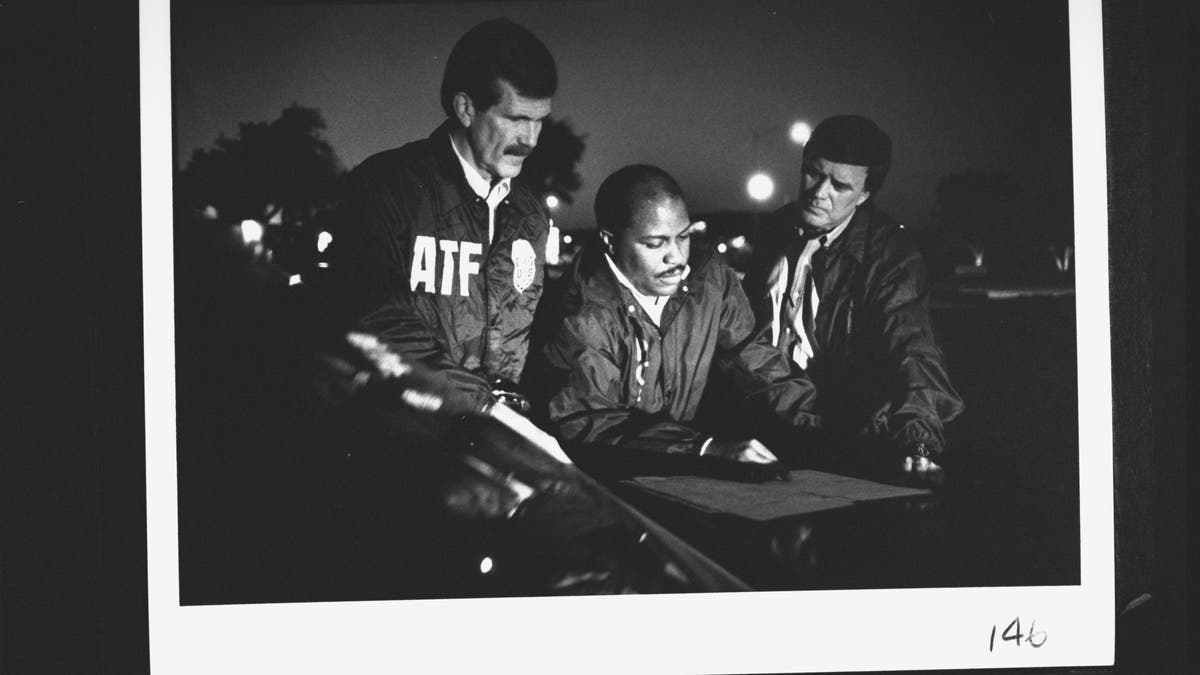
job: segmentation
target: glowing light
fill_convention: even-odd
[[[746,246],[747,241],[745,236],[739,235],[730,240],[729,244],[732,248],[736,249],[740,249]]]
[[[697,221],[692,224],[692,230],[695,232],[706,232],[707,228],[707,222],[702,220],[701,221]]]
[[[774,182],[767,174],[759,172],[751,176],[747,183],[747,191],[750,197],[757,201],[765,201],[771,197],[775,189]]]
[[[805,144],[810,138],[812,130],[810,126],[806,123],[801,121],[797,121],[790,126],[789,135],[791,140],[797,144]]]
[[[326,262],[322,261],[317,263],[318,268],[328,268],[330,265]]]
[[[545,257],[547,264],[556,265],[560,263],[560,229],[553,225],[551,220],[548,237],[546,243]]]
[[[727,252],[727,245],[723,242],[720,243],[718,243],[717,248],[718,252],[723,253]]]
[[[484,557],[480,562],[480,571],[482,574],[486,574],[490,572],[493,568],[493,560],[489,557]]]
[[[257,244],[261,242],[264,230],[262,224],[254,220],[249,219],[241,221],[240,229],[243,240],[247,245]]]
[[[572,236],[570,234],[566,234],[562,236],[562,242],[566,244],[571,244],[573,240]]]
[[[322,231],[318,234],[317,241],[317,250],[322,253],[325,252],[332,241],[332,235],[326,231]]]
[[[293,286],[297,285],[301,283],[301,274],[294,274],[289,276],[288,283],[289,286]]]
[[[218,217],[218,213],[215,207],[211,205],[206,205],[201,215],[206,219],[210,220],[214,220]]]
[[[560,205],[560,201],[558,197],[554,194],[550,194],[545,197],[545,202],[548,208],[552,209],[556,209]]]

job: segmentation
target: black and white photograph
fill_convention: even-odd
[[[1113,660],[1113,506],[1107,238],[1099,3],[1055,1],[708,0],[699,2],[171,3],[153,40],[170,49],[152,77],[170,86],[142,110],[156,116],[154,166],[170,161],[150,205],[171,227],[145,238],[171,264],[147,271],[147,331],[166,330],[146,392],[148,425],[147,483],[152,662],[210,669],[334,668],[377,673],[403,662],[422,672],[494,667],[539,672],[799,672],[1106,664]],[[349,662],[317,647],[337,640]],[[172,317],[152,330],[156,308]]]

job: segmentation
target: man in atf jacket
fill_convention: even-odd
[[[962,412],[963,402],[951,382],[930,321],[926,263],[895,221],[876,208],[871,197],[879,190],[891,159],[891,140],[871,121],[859,116],[842,115],[821,122],[806,145],[800,199],[775,212],[762,231],[744,286],[762,329],[807,372],[818,388],[819,409],[828,431],[841,432],[843,439],[869,442],[883,457],[894,457],[911,474],[937,470],[944,444],[943,425]]]
[[[708,456],[752,464],[775,464],[775,454],[756,439],[713,438],[698,415],[708,387],[718,385],[737,392],[746,409],[778,432],[766,437],[791,439],[791,447],[774,450],[797,451],[805,431],[820,425],[813,412],[812,384],[777,349],[754,335],[754,318],[736,275],[720,256],[690,247],[691,226],[678,185],[663,170],[639,164],[621,169],[604,181],[596,195],[596,214],[601,241],[584,248],[572,268],[565,293],[555,304],[555,322],[543,351],[547,369],[549,422],[568,448],[595,461],[598,455],[646,465],[647,456]]]
[[[515,178],[535,144],[558,82],[553,59],[542,43],[524,28],[502,18],[478,25],[458,40],[448,60],[442,86],[442,105],[449,119],[427,138],[368,158],[352,172],[339,226],[330,249],[331,277],[338,297],[364,327],[401,353],[431,365],[446,383],[473,398],[481,408],[491,403],[496,382],[506,382],[504,390],[520,381],[527,354],[530,325],[543,288],[543,268],[549,223],[538,199]]]

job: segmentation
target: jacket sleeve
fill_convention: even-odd
[[[367,164],[355,170],[350,176],[346,199],[341,208],[338,232],[331,247],[332,268],[339,298],[363,328],[376,335],[399,353],[418,359],[432,368],[443,383],[477,399],[481,408],[493,400],[490,387],[484,379],[462,368],[448,358],[434,331],[414,309],[407,274],[409,257],[409,228],[418,207],[416,198],[402,196],[397,186],[406,185],[414,195],[422,188],[415,176],[401,174],[394,180],[384,180]]]
[[[821,427],[820,417],[815,411],[817,393],[814,384],[799,368],[795,368],[783,352],[771,344],[767,333],[769,325],[757,328],[754,313],[740,282],[731,268],[721,262],[720,267],[725,291],[722,302],[717,354],[714,364],[721,381],[742,396],[749,413],[764,423],[779,427],[779,433],[787,437],[796,437],[795,431],[803,432]]]
[[[907,250],[886,270],[875,291],[868,299],[878,310],[881,323],[881,337],[891,371],[887,376],[888,402],[884,422],[894,441],[902,446],[924,441],[935,454],[940,454],[944,446],[943,424],[957,417],[964,408],[963,401],[949,379],[943,354],[937,344],[930,316],[926,268],[920,254],[914,250]]]
[[[624,375],[629,369],[625,367],[632,356],[613,329],[618,323],[615,317],[605,318],[603,314],[588,316],[577,314],[563,320],[545,347],[544,352],[549,389],[548,418],[557,436],[571,446],[594,449],[598,446],[625,451],[667,454],[698,454],[707,437],[689,426],[676,422],[664,414],[651,414],[636,408],[625,399],[629,387]]]

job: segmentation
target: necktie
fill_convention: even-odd
[[[813,263],[816,257],[823,250],[825,239],[823,235],[820,239],[820,246],[809,260],[808,268],[805,275],[802,293],[802,314],[801,318],[805,333],[810,349],[815,357],[820,352],[817,346],[814,317],[814,282]]]
[[[815,338],[814,276],[812,272],[812,259],[823,250],[827,239],[825,235],[806,235],[802,232],[794,241],[787,254],[789,265],[788,293],[784,297],[783,319],[779,345],[786,353],[803,366],[807,365],[808,356],[818,354]],[[797,313],[799,313],[800,327],[796,326]],[[811,248],[807,257],[803,255],[806,248]],[[796,274],[802,275],[802,280],[797,282]],[[804,334],[798,334],[797,328],[801,329]],[[811,243],[815,236],[817,243]],[[795,288],[799,282],[800,288]]]

